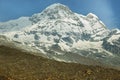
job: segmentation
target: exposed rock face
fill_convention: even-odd
[[[106,37],[103,41],[103,47],[107,50],[113,53],[118,56],[120,56],[120,30],[116,29],[114,30],[112,30],[108,37]]]

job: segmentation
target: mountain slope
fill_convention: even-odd
[[[19,31],[26,27],[28,27],[32,25],[32,23],[29,19],[29,17],[22,17],[20,18],[15,20],[11,20],[7,22],[1,22],[0,25],[0,33],[2,33],[14,31]]]
[[[103,42],[103,47],[107,50],[113,53],[118,56],[120,56],[120,30],[119,29],[116,29],[112,30],[108,37],[105,38]]]
[[[113,50],[111,51],[106,48],[110,44],[105,44],[106,42],[105,43],[107,37],[113,36],[115,35],[110,33],[112,33],[104,24],[95,14],[90,13],[87,15],[86,16],[72,12],[67,6],[58,3],[56,4],[51,5],[44,10],[40,13],[35,14],[32,16],[27,18],[26,22],[30,22],[30,26],[26,27],[27,26],[21,26],[24,27],[22,30],[18,31],[15,30],[11,32],[6,32],[3,34],[1,34],[11,39],[11,41],[16,42],[20,45],[24,45],[18,48],[20,48],[29,50],[34,49],[38,51],[44,55],[51,59],[54,59],[58,61],[71,62],[86,64],[88,64],[90,59],[92,62],[90,62],[91,65],[93,61],[96,61],[97,61],[104,64],[113,66],[120,67],[120,56],[117,56],[115,55],[120,53],[118,52],[119,53],[114,52],[120,48],[117,47],[114,51],[114,49],[112,46]],[[118,45],[116,46],[119,46],[119,40],[118,40],[113,43]],[[22,25],[22,23],[18,21],[18,23]]]
[[[120,78],[120,71],[119,71],[112,69],[107,69],[102,67],[96,66],[88,66],[82,65],[75,63],[67,63],[59,62],[40,57],[41,56],[36,56],[29,54],[31,53],[21,52],[21,51],[16,49],[3,46],[0,46],[0,76],[1,74],[0,79],[3,80],[38,80],[36,79],[41,80],[91,80],[89,79],[96,80],[119,80]]]

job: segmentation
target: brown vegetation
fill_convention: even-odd
[[[37,56],[32,55],[25,52],[22,52],[18,50],[3,46],[0,46],[0,80],[120,80],[120,71],[118,71],[113,69],[109,69],[97,66],[90,66],[78,64],[72,63],[56,62],[58,61],[51,60]]]

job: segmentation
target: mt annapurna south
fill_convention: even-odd
[[[119,69],[120,65],[120,30],[118,29],[109,30],[105,25],[95,14],[91,13],[87,14],[86,16],[81,14],[78,14],[73,12],[66,6],[62,4],[58,3],[57,3],[47,7],[47,8],[40,13],[34,14],[30,17],[21,17],[18,19],[0,23],[0,45],[4,45],[18,48],[24,51],[30,51],[38,53],[37,55],[41,55],[50,59],[53,59],[58,61],[71,62],[84,64],[89,65],[108,65],[113,67]]]

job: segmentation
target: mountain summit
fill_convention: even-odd
[[[59,3],[57,3],[49,6],[44,10],[40,13],[36,14],[35,14],[29,19],[32,21],[36,23],[37,22],[41,20],[47,19],[51,20],[52,19],[62,19],[66,17],[71,17],[69,16],[73,15],[73,12],[66,6]]]
[[[0,23],[3,26],[10,27],[5,25],[6,23],[14,25],[19,24],[17,27],[15,26],[11,29],[13,29],[13,30],[4,29],[7,30],[2,35],[6,36],[12,40],[14,43],[15,41],[17,46],[17,44],[21,44],[23,46],[27,46],[33,48],[44,54],[49,58],[54,59],[60,61],[71,62],[75,62],[85,64],[89,64],[89,59],[91,62],[91,59],[99,61],[102,63],[111,65],[120,66],[120,57],[118,57],[118,54],[113,53],[114,51],[109,50],[107,46],[110,44],[105,44],[108,40],[108,36],[111,40],[110,36],[111,37],[116,34],[112,34],[112,30],[111,32],[105,25],[95,14],[91,13],[90,13],[86,16],[72,12],[69,8],[64,5],[58,3],[49,6],[44,10],[40,13],[34,14],[33,16],[29,17],[25,17],[23,21],[25,21],[26,22],[22,29],[18,31],[17,29],[19,26],[20,24],[21,27],[22,22],[19,22],[19,20],[16,20],[10,22]],[[118,40],[116,41],[114,41],[110,40],[115,43],[112,44],[120,44],[119,39],[117,38]],[[117,45],[116,48],[116,50],[120,49],[120,47]],[[3,30],[4,28],[0,26],[1,30]],[[27,47],[24,49],[27,49],[28,51]],[[17,28],[16,29],[14,29],[13,28]],[[115,48],[113,47],[112,47],[110,48]],[[118,35],[120,35],[120,34],[117,34]]]
[[[57,11],[55,10],[61,11],[59,10],[66,11],[70,11],[70,9],[66,6],[62,4],[58,3],[54,3],[56,4],[53,4],[46,8],[44,11],[48,10],[52,10]]]

